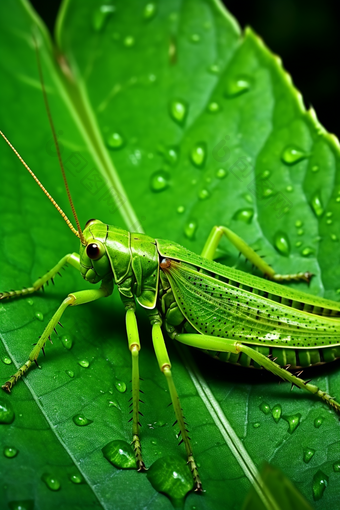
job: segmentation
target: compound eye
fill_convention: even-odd
[[[96,260],[100,258],[102,254],[102,250],[100,248],[99,244],[95,243],[91,243],[87,245],[86,250],[87,256],[92,260]]]
[[[87,221],[85,226],[85,230],[91,223],[97,221],[95,219],[91,219]]]

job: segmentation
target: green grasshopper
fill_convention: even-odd
[[[109,296],[116,285],[125,308],[128,343],[132,359],[132,439],[138,471],[146,470],[141,450],[139,414],[139,352],[141,348],[135,311],[137,302],[145,310],[151,322],[153,344],[160,369],[166,377],[172,402],[194,481],[196,491],[201,491],[202,487],[186,424],[171,372],[171,364],[163,337],[162,324],[170,337],[187,345],[202,349],[223,361],[248,367],[263,368],[319,397],[340,412],[340,405],[333,397],[291,371],[335,360],[340,356],[340,303],[309,295],[294,289],[282,287],[279,283],[287,281],[311,281],[311,273],[279,275],[249,246],[237,235],[224,226],[214,226],[200,256],[171,241],[155,239],[140,233],[132,233],[94,219],[89,220],[82,231],[71,197],[41,76],[43,92],[67,193],[77,228],[70,221],[2,132],[2,136],[59,212],[71,230],[80,240],[80,252],[67,254],[49,271],[27,288],[0,293],[1,300],[26,296],[38,291],[68,264],[79,270],[83,278],[91,284],[101,283],[99,288],[70,293],[57,310],[23,365],[2,387],[8,393],[37,359],[66,309]],[[221,265],[213,260],[220,240],[225,235],[239,251],[261,271],[267,280]]]

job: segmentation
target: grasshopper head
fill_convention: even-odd
[[[97,283],[111,273],[111,269],[109,260],[105,246],[105,239],[107,230],[107,226],[99,220],[90,219],[86,224],[83,233],[86,243],[86,245],[81,244],[80,249],[80,270],[83,278],[91,283]]]

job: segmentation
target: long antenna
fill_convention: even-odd
[[[54,142],[56,149],[60,167],[69,201],[76,224],[77,225],[78,235],[83,245],[86,246],[86,242],[77,216],[71,195],[68,184],[62,160],[59,145],[57,138],[53,121],[50,110],[45,87],[43,77],[40,59],[38,47],[36,39],[33,34],[33,38],[36,52],[37,63],[43,95],[45,105],[49,121],[53,136]],[[29,172],[34,175],[30,169]],[[26,168],[28,166],[25,164]],[[34,176],[36,180],[38,179]]]
[[[39,180],[20,155],[7,138],[1,130],[0,134],[10,147],[16,155],[21,162],[25,167],[42,190],[56,208],[63,218],[73,233],[80,239],[80,233],[75,229],[70,221],[66,215],[53,198],[48,192]]]

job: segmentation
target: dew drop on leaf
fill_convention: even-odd
[[[67,375],[71,378],[75,377],[74,376],[74,372],[70,370],[67,370],[65,371]]]
[[[213,101],[209,103],[207,107],[208,112],[213,113],[215,113],[221,110],[219,103]]]
[[[125,47],[129,48],[135,45],[135,40],[133,36],[129,35],[124,38],[123,43]]]
[[[191,240],[194,238],[197,228],[197,222],[195,221],[191,221],[187,222],[184,228],[184,233],[187,238]]]
[[[202,200],[203,200],[207,199],[210,195],[209,191],[205,189],[203,189],[199,192],[198,197]]]
[[[284,232],[280,231],[279,231],[275,234],[274,239],[274,245],[278,252],[285,256],[288,256],[290,252],[290,245],[288,237]]]
[[[185,210],[184,206],[178,206],[177,209],[177,213],[182,214]]]
[[[313,167],[312,165],[312,172],[317,172],[319,170],[319,166],[318,165],[314,165]]]
[[[167,171],[160,170],[153,173],[150,178],[150,186],[151,190],[155,192],[159,192],[164,190],[168,188],[170,180],[170,175]]]
[[[305,247],[301,252],[302,256],[305,256],[306,257],[314,253],[313,249],[309,248],[310,247]]]
[[[295,244],[296,247],[301,247],[302,245],[302,241],[297,241]]]
[[[270,176],[270,172],[269,170],[265,170],[264,172],[263,170],[261,177],[264,179],[268,178]]]
[[[209,72],[213,74],[217,74],[216,75],[220,73],[220,67],[216,64],[212,64],[208,69]]]
[[[109,18],[115,10],[115,7],[112,5],[104,5],[106,4],[99,6],[94,12],[92,19],[92,24],[93,28],[96,32],[100,32],[103,29]]]
[[[188,111],[188,106],[186,102],[178,99],[174,99],[176,100],[172,100],[169,104],[169,112],[172,119],[179,124],[182,125],[184,124]]]
[[[271,411],[270,407],[266,402],[262,402],[260,406],[259,407],[262,412],[266,415],[270,413]]]
[[[216,177],[220,179],[224,179],[222,178],[226,177],[227,173],[224,169],[220,168],[222,169],[218,169],[216,173]]]
[[[315,418],[314,423],[314,427],[319,429],[322,424],[324,420],[324,418],[320,416],[320,417]]]
[[[157,460],[152,464],[147,473],[147,477],[155,490],[165,494],[169,497],[172,503],[175,508],[182,508],[184,503],[184,499],[187,493],[191,491],[194,483],[190,469],[184,459],[178,456],[166,456]]]
[[[48,488],[53,491],[57,491],[59,490],[61,486],[60,482],[57,478],[50,474],[44,473],[41,478]]]
[[[280,404],[276,404],[272,409],[272,415],[276,423],[278,423],[281,417],[282,412],[282,408]]]
[[[295,164],[304,159],[308,157],[308,153],[305,152],[292,146],[287,146],[283,151],[281,155],[281,158],[283,162],[289,165],[291,165]]]
[[[156,12],[156,4],[152,2],[145,4],[144,12],[143,13],[144,19],[150,20],[151,19],[155,16]]]
[[[37,312],[36,311],[35,316],[39,321],[43,321],[44,319],[44,317],[42,313],[41,312]]]
[[[314,456],[315,452],[315,450],[307,447],[308,448],[304,448],[303,453],[303,460],[305,463],[309,463],[313,456]]]
[[[336,472],[340,472],[340,461],[336,461],[338,462],[334,462],[333,465],[333,471]]]
[[[299,426],[301,418],[301,414],[299,413],[295,414],[297,415],[287,416],[282,416],[283,419],[288,422],[289,427],[288,428],[288,432],[291,434],[295,431],[298,426]]]
[[[5,356],[2,357],[2,362],[7,365],[9,365],[13,362],[12,361],[9,357],[5,355]]]
[[[3,399],[0,399],[0,423],[7,424],[9,424],[13,422],[15,416],[13,408],[11,403]]]
[[[236,211],[233,216],[233,219],[238,221],[242,221],[245,223],[250,224],[253,218],[254,214],[254,210],[251,208],[244,208]]]
[[[192,162],[195,166],[199,168],[203,167],[206,159],[207,152],[206,143],[204,142],[199,142],[194,145],[194,146],[191,151],[190,157]]]
[[[316,192],[313,197],[311,201],[311,206],[314,212],[317,217],[321,217],[324,212],[324,208],[322,202],[321,197],[319,192]]]
[[[312,489],[313,487],[313,497],[315,501],[319,500],[321,499],[326,488],[328,484],[328,476],[324,474],[321,470],[318,470],[316,474],[314,475]]]
[[[262,195],[264,199],[265,198],[268,198],[273,195],[273,190],[270,188],[265,188]]]
[[[229,79],[226,84],[225,87],[225,97],[230,98],[232,98],[240,95],[246,92],[250,89],[251,85],[249,79],[248,79],[244,77],[240,77],[240,78],[233,79]]]
[[[295,227],[300,228],[303,224],[304,223],[300,220],[296,220],[295,225]]]
[[[90,364],[88,360],[84,359],[85,360],[79,360],[78,363],[81,367],[86,368],[88,368]]]
[[[106,137],[106,143],[109,148],[112,149],[116,150],[121,148],[124,144],[124,140],[121,134],[117,132],[113,132]]]
[[[70,474],[69,477],[70,481],[75,484],[81,484],[85,481],[81,473],[73,473],[75,474]]]
[[[121,381],[115,381],[115,383],[114,383],[116,388],[120,393],[124,393],[126,390],[126,386],[125,382]]]
[[[258,422],[254,422],[256,423],[253,423],[253,428],[255,428],[255,429],[260,427],[262,425]]]
[[[4,456],[8,458],[13,458],[20,452],[14,447],[5,447],[3,451]]]
[[[73,419],[74,424],[81,427],[90,425],[94,421],[87,418],[82,414],[78,414],[74,416],[73,415],[72,421]]]
[[[137,468],[135,456],[133,449],[131,445],[125,441],[121,440],[113,440],[102,448],[102,452],[105,458],[112,464],[118,468],[125,469],[135,469]]]
[[[72,338],[68,335],[64,335],[61,337],[61,341],[64,347],[69,350],[72,348],[73,342]]]
[[[196,33],[195,33],[190,36],[190,41],[194,43],[199,43],[201,39],[200,35]]]
[[[338,241],[338,238],[336,234],[331,234],[331,237],[332,241],[336,241],[334,242]]]
[[[299,229],[297,232],[298,235],[301,236],[304,234],[304,230],[303,229]]]
[[[8,506],[10,510],[34,510],[35,504],[34,500],[17,500],[13,501],[9,501],[8,503]]]
[[[26,300],[26,301],[31,307],[34,303],[33,299],[30,298]]]

